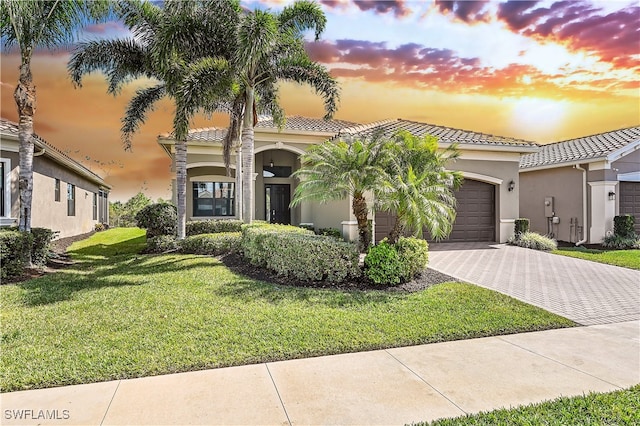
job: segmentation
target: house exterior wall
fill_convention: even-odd
[[[520,173],[520,191],[519,204],[521,217],[530,219],[530,230],[542,234],[553,233],[556,239],[571,242],[576,242],[583,238],[586,231],[584,228],[582,206],[583,201],[582,176],[582,171],[571,167],[556,168]],[[551,228],[545,215],[545,197],[553,197],[553,211],[560,222]],[[578,233],[581,228],[582,234]]]
[[[32,227],[39,227],[48,228],[59,232],[58,237],[63,238],[91,232],[99,222],[101,201],[99,195],[101,189],[98,185],[79,175],[43,155],[34,157],[33,166],[33,187],[31,221]],[[17,219],[19,215],[19,194],[17,185],[19,170],[19,154],[2,150],[1,157],[11,160],[11,211],[13,222],[5,224],[17,225]],[[75,185],[75,215],[70,217],[67,213],[67,183]],[[60,179],[60,201],[55,201],[55,179]],[[98,194],[97,203],[96,219],[94,219],[94,194]]]

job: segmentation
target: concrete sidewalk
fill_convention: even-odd
[[[559,397],[616,390],[640,383],[640,321],[538,332],[270,363],[83,385],[1,394],[2,425],[24,424],[89,425],[230,424],[307,425],[330,424],[403,424],[532,403]]]

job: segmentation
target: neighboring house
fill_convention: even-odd
[[[630,214],[636,216],[636,232],[640,233],[640,126],[637,126],[540,146],[540,151],[522,157],[520,163],[520,211],[522,216],[530,219],[530,227],[532,231],[549,234],[562,241],[598,244],[609,233],[613,231],[613,217],[620,214]]]
[[[32,227],[41,227],[59,231],[59,238],[74,236],[92,231],[97,223],[108,223],[108,195],[111,188],[103,179],[53,146],[34,134],[33,187],[31,222]],[[2,176],[1,184],[0,219],[0,226],[17,226],[19,211],[19,193],[18,189],[19,157],[18,124],[2,118],[0,122],[0,164]]]
[[[338,138],[365,137],[379,130],[389,134],[401,129],[407,130],[419,136],[430,134],[438,137],[442,148],[456,142],[462,155],[450,168],[462,172],[465,182],[458,194],[458,217],[449,241],[494,241],[505,242],[513,232],[514,220],[519,217],[518,192],[518,167],[521,154],[534,152],[539,149],[537,145],[526,141],[402,120],[389,120],[363,125],[337,120],[325,120],[300,117],[288,117],[284,127],[280,132],[270,119],[261,117],[255,129],[255,190],[254,205],[255,219],[296,225],[311,224],[317,228],[331,227],[340,229],[345,237],[351,240],[357,239],[357,224],[351,210],[351,199],[324,203],[304,203],[294,208],[288,207],[297,183],[290,175],[300,167],[299,157],[311,145]],[[221,142],[227,130],[209,128],[190,130],[187,140],[187,208],[188,220],[237,217],[236,199],[238,186],[234,176],[237,158],[232,156],[231,175],[227,177],[223,162]],[[388,233],[391,217],[386,212],[376,212],[374,220],[376,239],[380,239]],[[157,141],[173,160],[175,140],[168,135],[160,135]]]

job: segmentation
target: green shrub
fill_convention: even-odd
[[[213,220],[191,221],[186,223],[186,236],[205,234],[210,234],[226,232],[240,232],[243,221],[231,219],[222,219],[220,220]]]
[[[135,217],[138,227],[147,229],[147,238],[162,235],[176,235],[177,231],[177,210],[174,205],[167,203],[158,203],[156,204],[148,205],[138,212]]]
[[[340,239],[344,239],[342,233],[339,229],[335,228],[319,228],[317,232],[318,235],[328,236]]]
[[[370,280],[376,284],[382,284],[395,285],[401,282],[406,272],[402,264],[399,256],[394,246],[384,240],[370,248],[364,260],[365,270],[365,274]]]
[[[632,215],[620,215],[614,217],[614,235],[624,238],[635,239],[637,238],[634,227],[635,221],[635,217]]]
[[[147,239],[147,246],[144,252],[147,253],[164,253],[177,250],[178,248],[178,242],[174,236],[170,235],[156,235],[158,236],[151,237]]]
[[[640,238],[634,234],[634,237],[625,237],[618,235],[613,235],[605,237],[602,244],[604,247],[612,249],[619,249],[623,250],[630,249],[640,249]]]
[[[338,240],[332,237],[320,236],[302,228],[284,225],[263,225],[255,226],[251,225],[243,227],[241,248],[244,254],[252,264],[259,265],[271,270],[281,275],[287,276],[306,281],[317,281],[340,282],[351,277],[356,277],[360,275],[359,260],[359,254],[356,246],[350,243]]]
[[[520,218],[515,220],[515,237],[518,238],[523,234],[529,232],[529,230],[530,222],[528,218]]]
[[[509,244],[531,249],[545,251],[549,251],[557,249],[557,242],[553,239],[539,234],[534,232],[527,232],[520,235],[520,238],[516,238],[515,236],[509,238],[507,242]]]
[[[101,223],[97,223],[96,225],[95,223],[94,229],[96,232],[100,232],[105,230],[105,225]]]
[[[5,230],[0,233],[0,279],[4,280],[9,277],[19,276],[23,273],[26,261],[27,260],[30,248],[33,244],[33,235],[29,233],[11,230]]]
[[[270,234],[281,235],[291,233],[309,235],[314,235],[311,231],[298,227],[287,225],[261,223],[255,221],[250,224],[246,224],[242,226],[242,232],[241,249],[245,257],[249,259],[252,264],[259,266],[266,267],[267,261],[271,254],[266,249],[264,245],[265,240]]]
[[[51,242],[59,233],[59,231],[53,231],[47,228],[32,228],[31,231],[33,238],[33,244],[31,249],[32,263],[37,266],[44,266],[46,263],[49,255]]]
[[[427,266],[428,262],[428,244],[426,240],[413,237],[406,238],[401,236],[395,246],[402,268],[402,281],[410,281],[419,273],[423,271]]]
[[[231,252],[240,252],[241,232],[217,232],[219,233],[201,234],[190,236],[179,242],[180,250],[183,253],[209,255],[218,255]]]
[[[315,229],[313,225],[309,224],[303,224],[299,225],[299,227],[304,229],[309,230],[313,232],[315,232]]]

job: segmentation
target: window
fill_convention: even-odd
[[[235,216],[234,200],[235,194],[233,182],[193,182],[193,216]]]
[[[98,195],[97,193],[93,193],[93,220],[97,220],[98,212]]]
[[[58,202],[60,201],[60,179],[55,179],[55,187],[54,191],[55,197],[55,201]]]
[[[69,184],[67,184],[67,212],[68,216],[75,216],[75,185]]]
[[[98,205],[99,213],[99,222],[102,223],[107,223],[108,219],[108,207],[107,192],[100,189],[99,194],[99,207]]]

